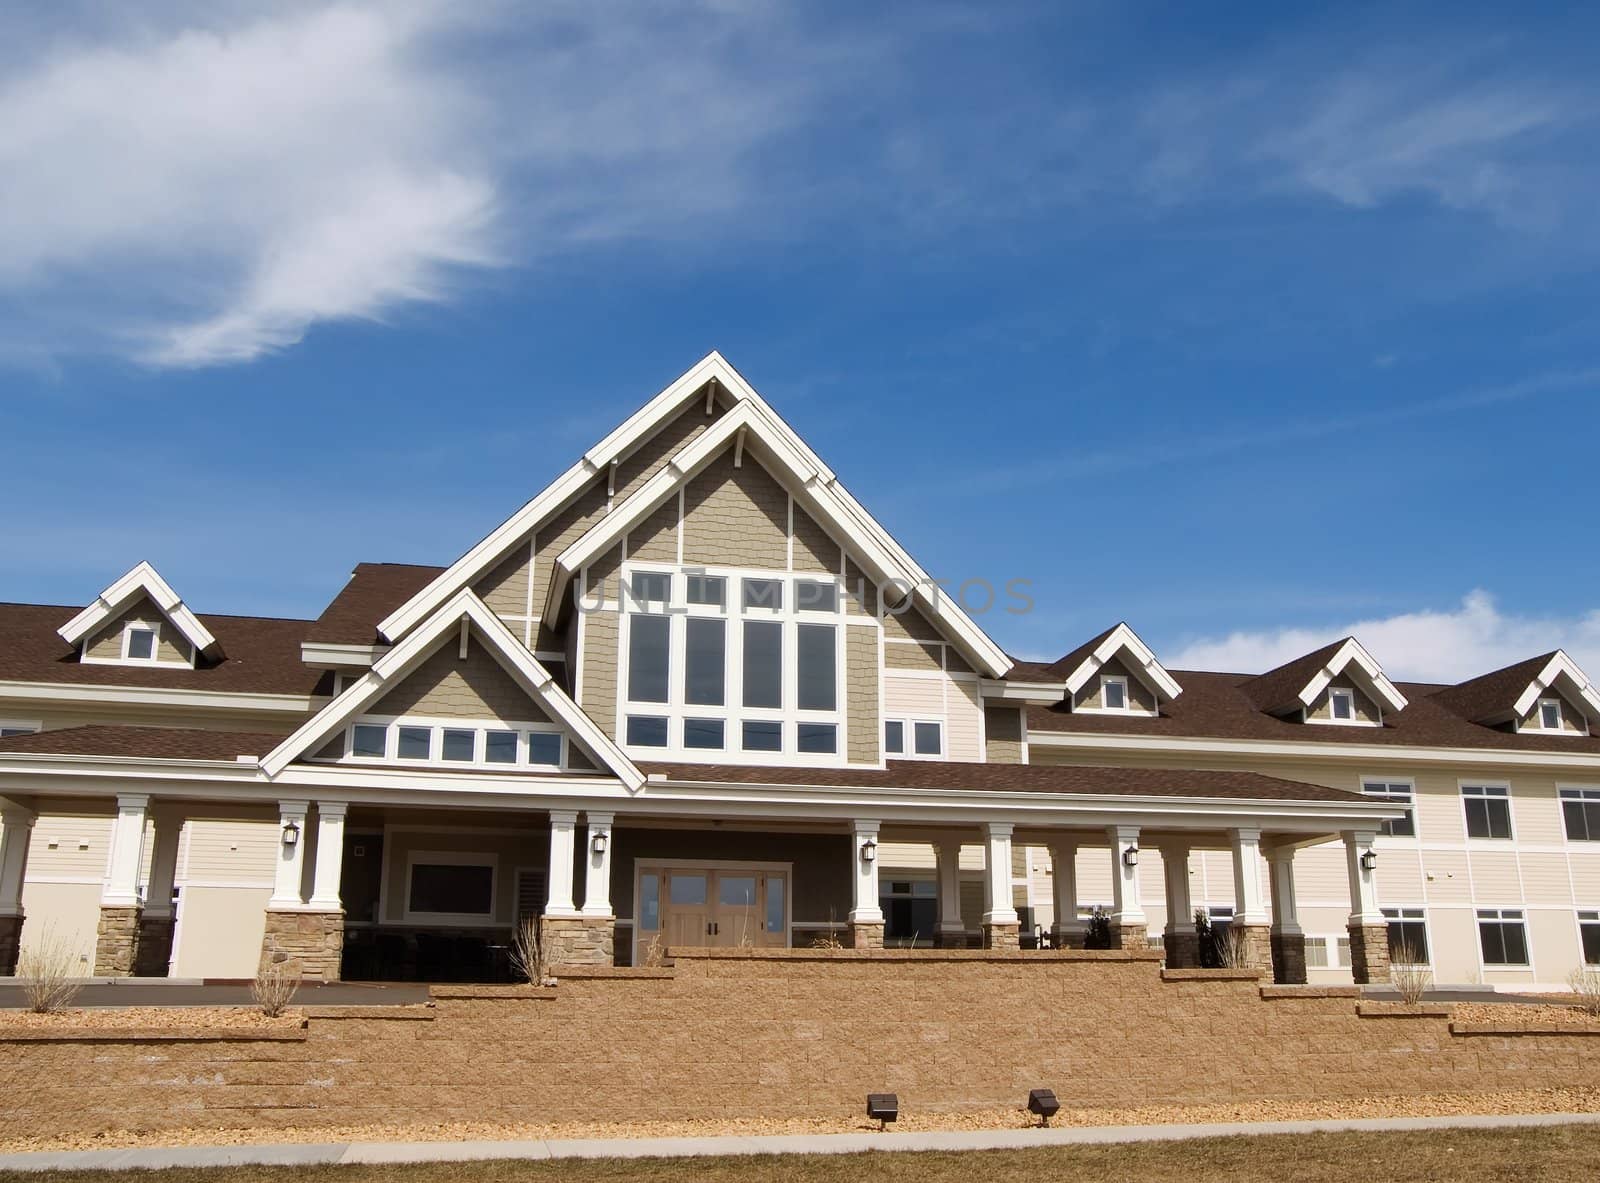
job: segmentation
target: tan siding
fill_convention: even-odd
[[[678,550],[678,498],[675,494],[631,531],[628,536],[629,558],[650,562],[676,563]]]
[[[1073,702],[1076,708],[1102,706],[1102,682],[1105,677],[1123,677],[1127,679],[1129,702],[1138,709],[1151,714],[1156,713],[1157,704],[1154,696],[1141,680],[1119,660],[1114,658],[1105,664],[1099,672],[1082,686],[1074,696]]]
[[[1348,679],[1335,678],[1314,701],[1307,711],[1307,718],[1327,720],[1332,718],[1330,699],[1330,692],[1334,689],[1348,689],[1353,693],[1356,715],[1362,720],[1373,723],[1379,722],[1381,718],[1380,709],[1364,692]]]
[[[1470,875],[1467,854],[1461,851],[1428,851],[1427,856],[1427,870],[1432,877],[1428,883],[1428,897],[1430,902],[1447,903],[1471,903],[1473,898],[1473,882]]]
[[[90,880],[97,884],[103,880],[107,862],[112,825],[108,801],[106,815],[60,815],[42,814],[36,819],[29,847],[27,878],[66,878]]]
[[[527,612],[531,560],[530,547],[525,543],[519,543],[499,565],[475,584],[474,591],[493,611],[502,616],[524,616]],[[520,638],[522,634],[522,628],[514,627],[510,630]]]
[[[925,642],[911,642],[887,640],[884,646],[884,664],[885,668],[942,672],[944,645]]]
[[[208,977],[252,979],[260,961],[265,925],[265,909],[272,892],[268,888],[224,887],[186,889],[181,900],[182,918],[171,971],[175,977]]]
[[[949,680],[946,685],[946,748],[948,759],[979,762],[985,758],[982,736],[983,722],[983,707],[979,695],[978,685],[975,679]]]
[[[590,606],[601,602],[616,603],[620,595],[620,570],[622,559],[622,548],[620,544],[608,550],[585,569],[584,602]]]
[[[846,692],[848,760],[852,763],[877,763],[880,757],[879,677],[878,634],[874,627],[855,626],[846,628],[845,636],[847,685]]]
[[[720,404],[715,404],[711,415],[706,415],[703,395],[687,402],[685,409],[673,420],[663,425],[657,433],[639,447],[618,466],[615,503],[619,504],[639,488],[685,447],[726,413]]]
[[[1023,763],[1022,737],[1023,733],[1022,713],[1019,708],[987,704],[984,709],[986,744],[985,759],[993,763]]]
[[[887,672],[884,676],[884,707],[889,717],[912,716],[942,720],[946,714],[942,680],[924,677],[913,677]]]
[[[619,616],[609,612],[585,613],[580,619],[583,630],[582,649],[583,659],[581,705],[594,722],[609,734],[617,734],[616,706],[618,668]]]
[[[1560,855],[1533,853],[1522,853],[1519,858],[1522,887],[1526,901],[1531,904],[1554,904],[1567,905],[1573,903],[1572,890],[1567,869],[1567,860]]]
[[[1517,857],[1512,852],[1471,852],[1471,871],[1474,891],[1477,903],[1501,902],[1513,904],[1522,902],[1522,891],[1518,871]]]
[[[533,595],[536,614],[542,613],[556,558],[603,516],[606,506],[606,478],[601,474],[567,507],[537,531],[536,556],[533,573]]]
[[[912,640],[938,641],[943,640],[936,628],[914,607],[907,607],[904,611],[896,612],[892,609],[884,614],[883,624],[886,638]]]
[[[1560,845],[1564,839],[1564,826],[1556,787],[1552,779],[1517,776],[1512,782],[1510,797],[1513,822],[1513,834],[1519,844],[1530,843]]]
[[[1296,896],[1302,906],[1313,903],[1331,903],[1348,913],[1349,889],[1348,873],[1343,843],[1334,842],[1299,851],[1294,860]],[[1387,871],[1391,859],[1382,858],[1380,871]]]
[[[879,603],[875,584],[853,560],[847,558],[845,570],[845,609],[849,614],[874,616],[878,613]]]
[[[370,713],[380,715],[429,715],[447,718],[498,719],[509,721],[539,721],[546,718],[544,712],[499,664],[474,633],[465,662],[458,657],[457,638],[450,637],[410,675],[372,707]]]
[[[183,880],[206,884],[271,886],[275,874],[279,829],[275,821],[196,820],[189,823],[186,860],[180,868]]]
[[[29,881],[23,886],[22,903],[26,918],[21,932],[21,949],[26,950],[37,947],[48,938],[66,945],[75,976],[88,977],[92,971],[98,924],[101,887],[99,883],[44,883]]]
[[[801,572],[839,573],[841,561],[841,548],[803,508],[796,504],[793,508],[793,570]]]
[[[1570,733],[1582,733],[1587,731],[1586,721],[1581,711],[1577,710],[1565,697],[1557,693],[1550,692],[1540,697],[1547,698],[1557,698],[1561,716],[1561,730]],[[1542,721],[1539,701],[1536,700],[1530,711],[1519,720],[1518,728],[1540,730]]]
[[[155,625],[157,630],[156,659],[166,662],[188,662],[190,658],[190,646],[153,601],[146,597],[142,597],[126,610],[104,626],[87,641],[86,656],[101,659],[122,659],[122,637],[125,625],[134,620]]]
[[[945,667],[948,672],[973,674],[973,669],[958,653],[954,647],[947,645],[945,651]]]
[[[739,468],[734,467],[731,447],[689,482],[684,495],[683,552],[684,562],[778,570],[787,568],[787,535],[788,493],[748,452]]]
[[[1600,908],[1600,851],[1570,857],[1571,876],[1578,906],[1589,908]]]

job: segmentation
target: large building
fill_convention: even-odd
[[[537,916],[554,963],[635,962],[673,945],[964,944],[1027,948],[1097,938],[1132,947],[1159,941],[1173,966],[1202,958],[1196,913],[1234,934],[1233,954],[1291,981],[1384,980],[1392,948],[1432,963],[1438,982],[1552,988],[1600,948],[1600,695],[1559,650],[1454,686],[1396,683],[1353,637],[1259,675],[1170,669],[1123,623],[1046,664],[1014,660],[912,559],[733,368],[714,353],[668,387],[447,568],[362,563],[316,621],[199,615],[145,563],[80,606],[0,604],[0,973],[32,942],[69,942],[85,974],[242,978],[268,960],[294,957],[310,978],[491,978],[503,975],[514,929]]]

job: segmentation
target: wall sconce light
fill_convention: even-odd
[[[1139,857],[1139,848],[1135,843],[1125,848],[1123,852],[1122,858],[1124,865],[1131,868],[1138,865]]]
[[[594,854],[598,855],[602,855],[607,851],[608,837],[606,831],[599,831],[593,835],[591,842],[591,847]]]
[[[283,825],[281,838],[284,846],[291,849],[297,845],[300,834],[299,824],[295,820],[290,820]]]
[[[1363,870],[1370,873],[1375,870],[1377,862],[1377,856],[1375,851],[1369,848],[1360,855],[1360,865]]]
[[[860,856],[863,862],[870,864],[875,861],[876,853],[876,844],[875,840],[871,838],[867,838],[860,846]]]

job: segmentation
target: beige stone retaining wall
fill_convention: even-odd
[[[682,950],[667,970],[601,969],[563,976],[556,988],[438,987],[433,1008],[313,1010],[304,1029],[269,1035],[225,1029],[135,1033],[0,1029],[0,1137],[120,1129],[501,1121],[629,1120],[751,1116],[845,1116],[857,1114],[867,1091],[897,1091],[906,1111],[932,1112],[1019,1105],[1030,1087],[1052,1086],[1067,1107],[1107,1107],[1600,1086],[1600,1037],[1533,1026],[1455,1024],[1442,1006],[1407,1015],[1394,1005],[1362,1004],[1353,990],[1262,986],[1254,972],[1163,969],[1147,952],[1081,952]]]

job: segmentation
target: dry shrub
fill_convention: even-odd
[[[540,916],[528,915],[521,918],[517,927],[509,954],[509,958],[513,971],[524,980],[533,985],[539,985],[545,982],[548,976],[545,950],[543,945]]]
[[[81,989],[81,982],[77,980],[78,958],[75,942],[57,933],[52,927],[47,925],[39,934],[37,939],[27,942],[18,956],[15,973],[17,982],[22,988],[29,1010],[35,1013],[56,1013],[68,1007]]]
[[[663,966],[665,962],[665,949],[661,935],[658,931],[651,939],[645,950],[642,965],[648,968],[658,968]]]
[[[1248,961],[1248,948],[1247,935],[1242,926],[1231,923],[1223,926],[1212,926],[1212,936],[1218,967],[1226,969],[1246,968]]]
[[[260,967],[252,984],[252,996],[256,1006],[265,1017],[274,1018],[283,1015],[297,993],[302,981],[301,968],[298,962],[291,959],[281,961],[275,960],[275,954],[269,954],[265,963]]]
[[[1409,1006],[1417,1006],[1433,982],[1433,973],[1430,966],[1423,964],[1420,951],[1409,941],[1401,940],[1391,951],[1390,978],[1403,1003]]]
[[[826,933],[816,935],[811,942],[811,948],[825,950],[840,950],[847,947],[834,928],[830,927]]]
[[[1575,997],[1579,1008],[1590,1017],[1600,1018],[1600,967],[1592,966],[1579,966],[1568,976],[1568,985]]]

